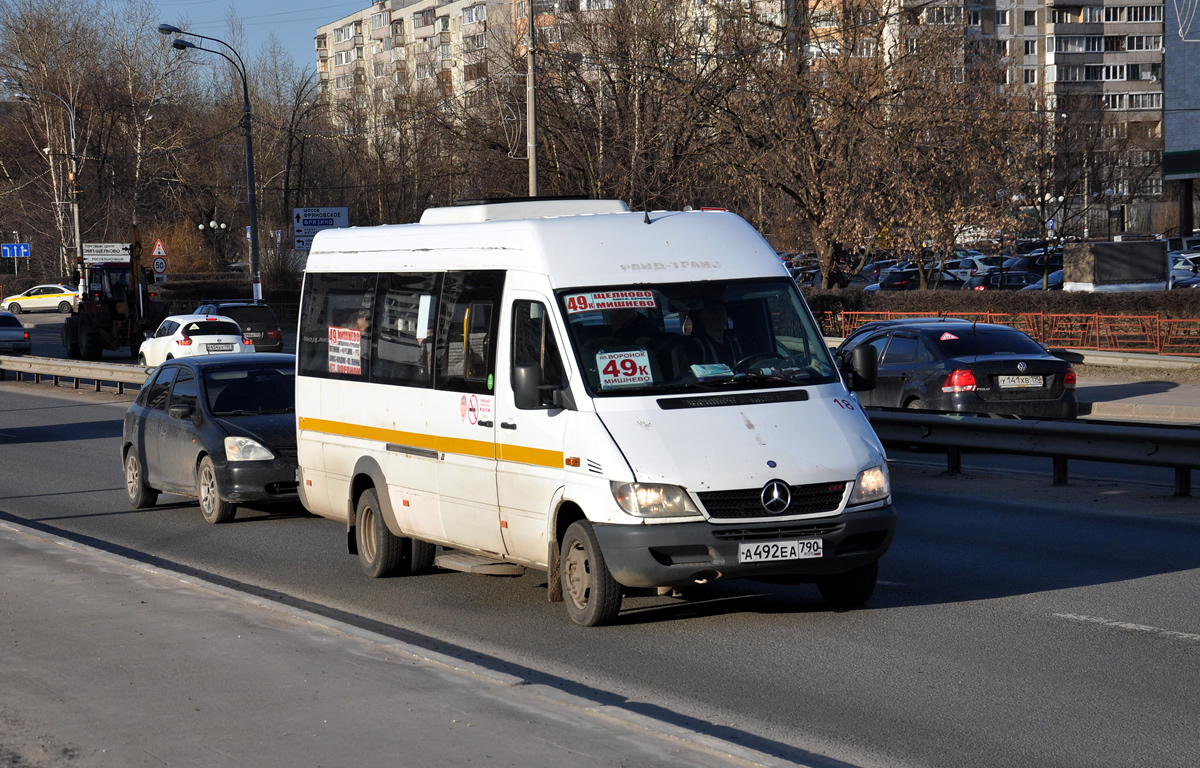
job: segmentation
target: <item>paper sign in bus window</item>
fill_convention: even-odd
[[[361,375],[361,334],[360,330],[335,327],[329,327],[328,356],[328,372],[335,373]]]
[[[649,384],[653,382],[650,367],[649,355],[644,348],[621,352],[599,352],[596,357],[601,389],[611,389]]]
[[[573,314],[582,312],[629,308],[656,308],[656,304],[653,291],[644,290],[623,290],[583,293],[570,295],[564,298],[568,314]]]

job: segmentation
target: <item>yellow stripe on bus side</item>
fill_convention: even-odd
[[[564,453],[560,451],[554,451],[529,447],[503,444],[497,444],[498,457],[501,461],[505,461],[554,468],[562,468],[564,464]]]
[[[563,468],[564,452],[459,438],[442,437],[420,433],[414,433],[305,417],[299,417],[299,429],[333,435],[406,445],[433,450],[440,452],[555,468]]]

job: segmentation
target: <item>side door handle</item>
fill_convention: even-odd
[[[477,425],[481,427],[489,428],[493,427],[493,422],[490,420],[478,420]]]
[[[508,422],[501,422],[500,426],[502,429],[506,429],[513,430],[517,429],[517,424]]]

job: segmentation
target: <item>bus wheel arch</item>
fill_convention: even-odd
[[[547,596],[549,602],[562,602],[564,598],[561,580],[561,544],[568,528],[577,520],[586,520],[586,516],[581,508],[575,502],[565,501],[555,510],[554,529],[554,534],[549,542],[547,584]]]

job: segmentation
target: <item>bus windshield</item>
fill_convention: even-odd
[[[636,395],[821,384],[839,380],[824,339],[812,320],[793,281],[780,277],[745,280],[572,288],[558,292],[558,298],[588,390],[593,396]]]

